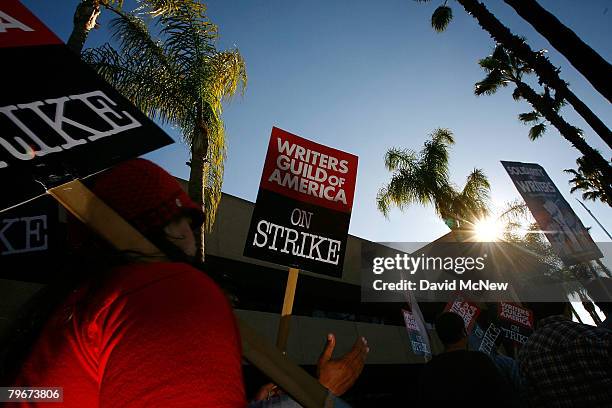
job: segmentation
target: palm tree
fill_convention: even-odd
[[[554,90],[562,98],[568,101],[572,106],[607,144],[612,148],[612,133],[602,121],[568,88],[568,84],[559,77],[559,69],[551,64],[543,52],[534,52],[524,39],[515,35],[504,25],[480,2],[476,0],[456,0],[469,14],[475,18],[480,26],[487,32],[497,44],[503,45],[505,49],[510,51],[535,71],[541,82]],[[437,7],[432,16],[432,26],[437,32],[444,31],[452,19],[452,9],[446,5],[446,0],[443,6]],[[416,0],[420,2],[427,2],[431,0]]]
[[[454,142],[453,133],[447,129],[436,129],[425,143],[423,148],[418,154],[411,150],[392,148],[388,150],[385,156],[385,165],[389,171],[393,172],[390,182],[380,189],[376,198],[378,208],[386,217],[393,204],[403,210],[406,206],[412,204],[433,205],[437,214],[442,218],[452,231],[469,230],[476,221],[486,216],[489,211],[488,205],[490,186],[487,178],[481,169],[474,169],[467,178],[464,188],[459,190],[449,182],[448,166],[449,148]]]
[[[550,90],[546,88],[542,94],[537,93],[523,81],[524,75],[532,72],[531,66],[519,59],[515,54],[508,51],[503,46],[499,45],[494,50],[493,54],[479,61],[480,66],[487,72],[487,76],[475,85],[475,94],[479,96],[485,94],[489,95],[494,93],[502,87],[513,83],[516,87],[513,93],[514,100],[526,99],[532,106],[535,111],[519,115],[520,120],[527,123],[536,123],[531,129],[529,135],[532,140],[539,138],[544,132],[547,126],[540,120],[544,118],[559,130],[562,136],[576,148],[604,175],[601,181],[607,197],[612,197],[612,168],[599,152],[586,143],[582,135],[582,131],[566,122],[558,112],[563,102],[556,92],[554,97],[550,96]]]
[[[580,39],[573,31],[562,23],[552,14],[545,9],[535,0],[503,0],[509,5],[524,19],[532,25],[554,47],[603,95],[612,103],[612,96],[612,65],[603,58],[594,50]]]
[[[75,10],[73,18],[73,29],[67,43],[68,47],[72,49],[75,53],[80,54],[83,48],[90,31],[98,26],[97,20],[103,8],[114,11],[120,10],[123,4],[123,0],[80,0]],[[175,9],[182,3],[188,2],[192,0],[137,0],[140,5],[140,10],[147,10],[147,14],[155,17]]]
[[[154,20],[158,34],[155,38],[143,20],[135,14],[114,10],[117,16],[110,24],[115,38],[119,43],[119,48],[115,49],[109,44],[84,52],[84,58],[101,75],[144,112],[164,124],[170,124],[178,127],[191,152],[189,194],[195,201],[204,205],[205,221],[200,236],[200,248],[203,257],[204,233],[212,227],[220,198],[225,154],[225,135],[223,122],[221,118],[222,102],[246,86],[247,78],[244,60],[238,50],[218,51],[213,43],[218,37],[217,27],[207,19],[205,6],[197,2],[183,2]]]
[[[577,159],[576,162],[578,166],[576,170],[572,169],[566,169],[565,172],[574,176],[569,182],[573,185],[570,190],[572,193],[580,190],[582,191],[582,197],[587,200],[597,201],[598,200],[603,202],[612,207],[612,199],[606,195],[604,183],[605,178],[598,169],[583,156]]]

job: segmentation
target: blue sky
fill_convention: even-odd
[[[608,241],[607,237],[569,193],[568,176],[561,171],[574,166],[579,153],[552,128],[539,141],[531,142],[527,136],[528,128],[518,122],[516,114],[530,110],[526,103],[512,100],[509,89],[492,96],[473,96],[473,84],[484,76],[476,61],[492,52],[493,41],[455,1],[449,1],[455,17],[445,34],[434,33],[429,24],[431,14],[440,1],[422,4],[409,0],[387,0],[382,2],[352,1],[214,0],[208,2],[210,19],[220,27],[219,48],[238,47],[246,60],[249,83],[244,97],[237,97],[225,107],[224,117],[228,139],[228,153],[223,191],[251,201],[255,200],[271,127],[277,126],[306,138],[358,155],[360,160],[350,233],[374,241],[430,241],[449,231],[430,208],[413,206],[402,212],[393,210],[387,220],[376,210],[375,199],[378,188],[390,178],[383,164],[384,152],[392,146],[420,149],[429,132],[438,127],[449,127],[457,137],[450,163],[452,181],[461,186],[472,167],[482,168],[491,180],[493,205],[520,197],[498,160],[536,162],[544,167],[586,226],[593,226],[592,234],[595,241]],[[559,18],[608,61],[612,60],[612,12],[608,1],[540,0],[541,4]],[[517,34],[526,36],[533,49],[546,48],[553,63],[562,69],[561,77],[570,83],[573,90],[608,126],[612,126],[612,106],[600,96],[578,72],[508,6],[500,0],[486,1],[487,7]],[[72,28],[72,17],[77,1],[22,0],[65,41]],[[147,156],[179,177],[188,178],[188,151],[182,144],[178,143]],[[583,129],[590,144],[609,157],[612,152],[569,106],[562,113],[569,122]],[[90,36],[86,46],[94,47],[110,39],[105,23],[111,15],[103,12],[101,27]],[[586,202],[593,212],[608,229],[612,230],[612,209],[602,204]],[[178,131],[166,128],[178,140]]]

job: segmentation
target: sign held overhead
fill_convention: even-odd
[[[3,78],[13,84],[0,92],[0,178],[10,193],[0,196],[0,210],[14,206],[42,194],[48,189],[77,178],[85,177],[126,159],[144,154],[173,142],[164,132],[111,86],[103,80],[27,9],[16,0],[3,0],[0,4],[0,58],[3,63]]]
[[[271,135],[257,199],[243,255],[279,264],[334,276],[341,276],[354,193],[358,158],[354,155],[313,142],[274,127]]]
[[[554,249],[565,264],[570,265],[603,257],[602,253],[592,239],[589,233],[545,171],[540,165],[531,163],[512,162],[502,161],[504,167],[532,213],[540,228],[544,233]]]

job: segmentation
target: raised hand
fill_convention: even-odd
[[[327,343],[317,363],[317,373],[320,383],[331,391],[334,395],[339,396],[345,393],[355,382],[363,370],[365,360],[369,351],[365,337],[359,337],[350,351],[339,359],[332,359],[333,352],[336,344],[336,340],[334,334],[329,333],[327,337]]]

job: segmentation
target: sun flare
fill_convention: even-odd
[[[492,217],[488,217],[480,220],[474,224],[474,228],[475,236],[478,241],[486,242],[490,242],[497,241],[502,237],[504,228],[503,224],[497,219]]]

